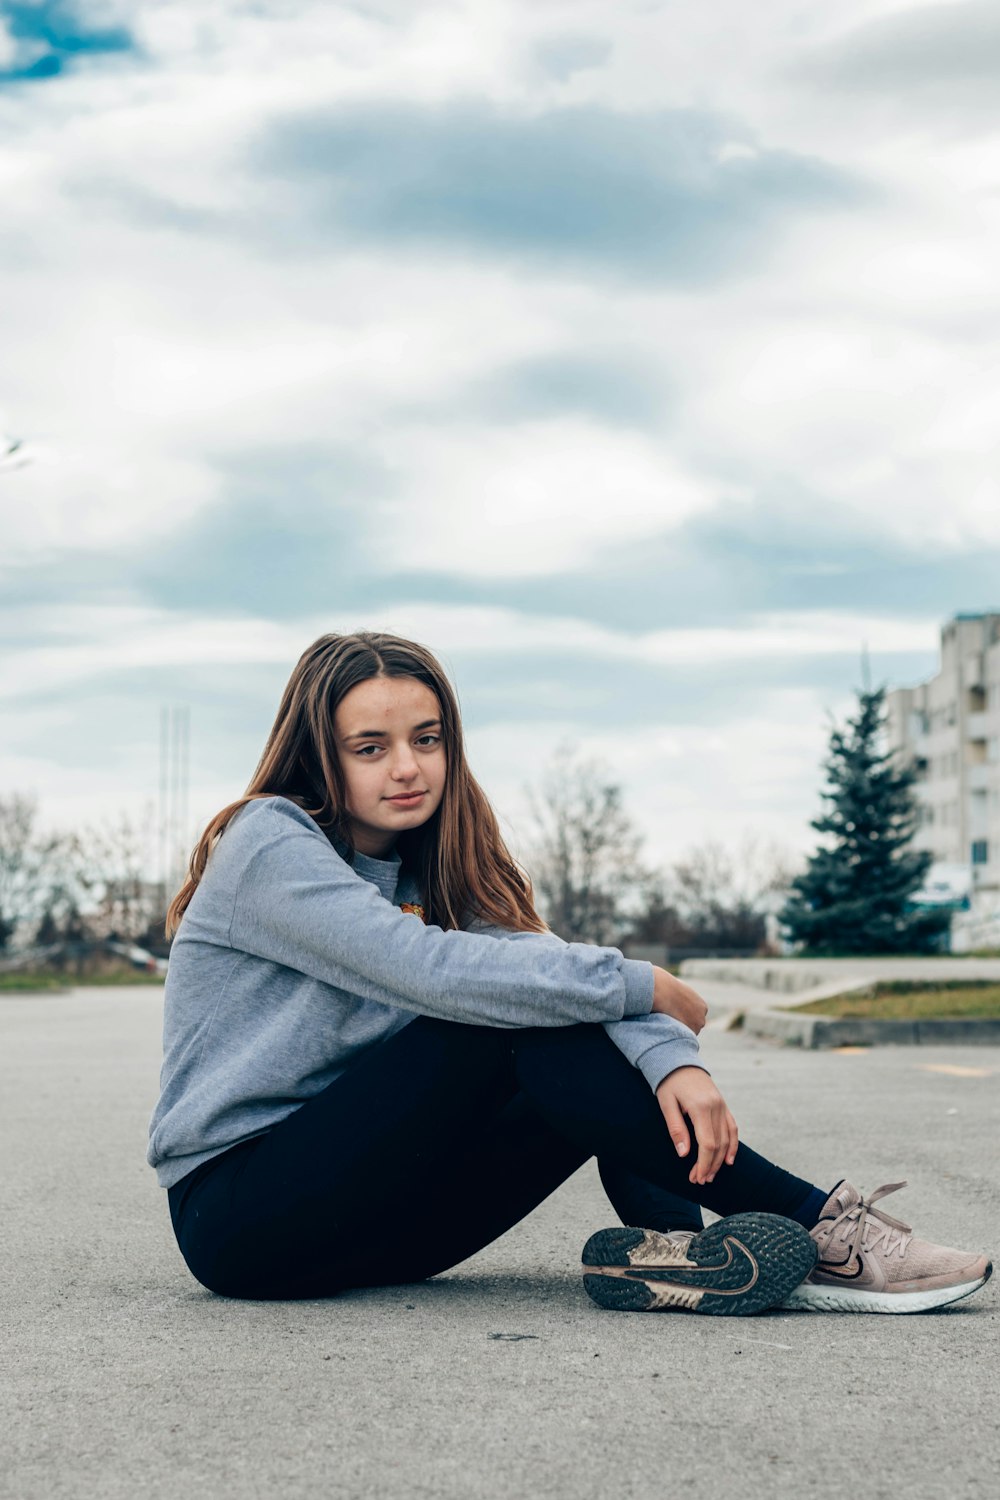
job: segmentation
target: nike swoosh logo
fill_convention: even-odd
[[[815,1268],[817,1272],[824,1276],[830,1276],[845,1281],[859,1278],[864,1273],[864,1262],[859,1254],[857,1260],[852,1267],[852,1262],[844,1262],[844,1268],[829,1264],[819,1263]]]
[[[755,1258],[743,1243],[731,1236],[725,1236],[726,1260],[713,1265],[685,1267],[632,1266],[625,1268],[600,1268],[599,1274],[617,1274],[625,1278],[683,1286],[710,1291],[713,1295],[734,1296],[745,1292],[755,1285],[759,1277],[759,1267]],[[728,1272],[727,1280],[744,1276],[740,1285],[724,1287],[712,1284]],[[592,1272],[599,1268],[587,1267]]]

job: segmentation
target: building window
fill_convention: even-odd
[[[982,865],[988,863],[988,841],[984,839],[973,841],[971,847],[971,861],[973,865]]]

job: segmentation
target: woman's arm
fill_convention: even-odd
[[[231,947],[286,966],[364,998],[421,1014],[497,1026],[556,1025],[614,1020],[651,1013],[654,974],[649,964],[626,960],[617,950],[581,945],[497,943],[485,935],[429,927],[389,903],[374,886],[351,870],[308,816],[289,802],[260,804],[251,821],[239,821],[226,833],[214,857],[240,864],[228,931]],[[204,902],[187,913],[188,935],[196,939],[205,918]]]
[[[708,1072],[701,1059],[696,1034],[703,1028],[708,1007],[696,992],[663,969],[653,966],[654,986],[651,1014],[603,1024],[610,1038],[655,1091],[669,1074],[682,1067],[696,1067]],[[474,922],[470,930],[510,941],[552,945],[565,949],[568,945],[553,933],[539,934],[511,931],[485,922]]]

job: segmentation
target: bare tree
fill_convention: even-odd
[[[534,827],[527,864],[542,913],[554,932],[566,940],[615,945],[620,939],[630,909],[639,902],[650,878],[639,857],[642,841],[623,806],[621,788],[610,779],[608,769],[599,761],[582,759],[571,746],[561,746],[538,788],[528,789]]]
[[[786,889],[792,875],[792,863],[786,852],[773,843],[748,832],[733,849],[711,839],[687,852],[672,868],[667,879],[670,901],[687,929],[690,944],[724,948],[756,948],[764,941],[767,913],[774,907],[777,894]]]
[[[666,881],[662,872],[654,872],[650,876],[639,907],[632,921],[628,935],[630,942],[646,945],[665,946],[669,948],[691,946],[691,931],[668,891]]]
[[[96,936],[133,942],[146,933],[153,921],[160,916],[161,887],[150,879],[152,859],[148,819],[145,827],[122,813],[100,826],[87,828],[76,841],[75,850],[79,882],[85,891],[89,925]]]
[[[0,952],[6,951],[16,936],[32,928],[41,918],[58,878],[58,866],[62,841],[57,835],[44,835],[38,827],[36,800],[27,794],[15,793],[0,797]]]

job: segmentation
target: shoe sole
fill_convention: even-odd
[[[903,1293],[878,1292],[816,1284],[800,1285],[781,1304],[783,1309],[828,1312],[897,1314],[918,1313],[946,1306],[971,1295],[991,1278],[993,1267],[989,1264],[984,1275],[971,1281],[946,1287]]]
[[[796,1222],[771,1214],[745,1213],[722,1219],[694,1237],[686,1247],[655,1231],[629,1227],[604,1229],[591,1236],[582,1251],[584,1288],[592,1300],[602,1308],[625,1311],[684,1311],[719,1316],[739,1316],[756,1314],[781,1303],[816,1265],[817,1247],[807,1231]]]

